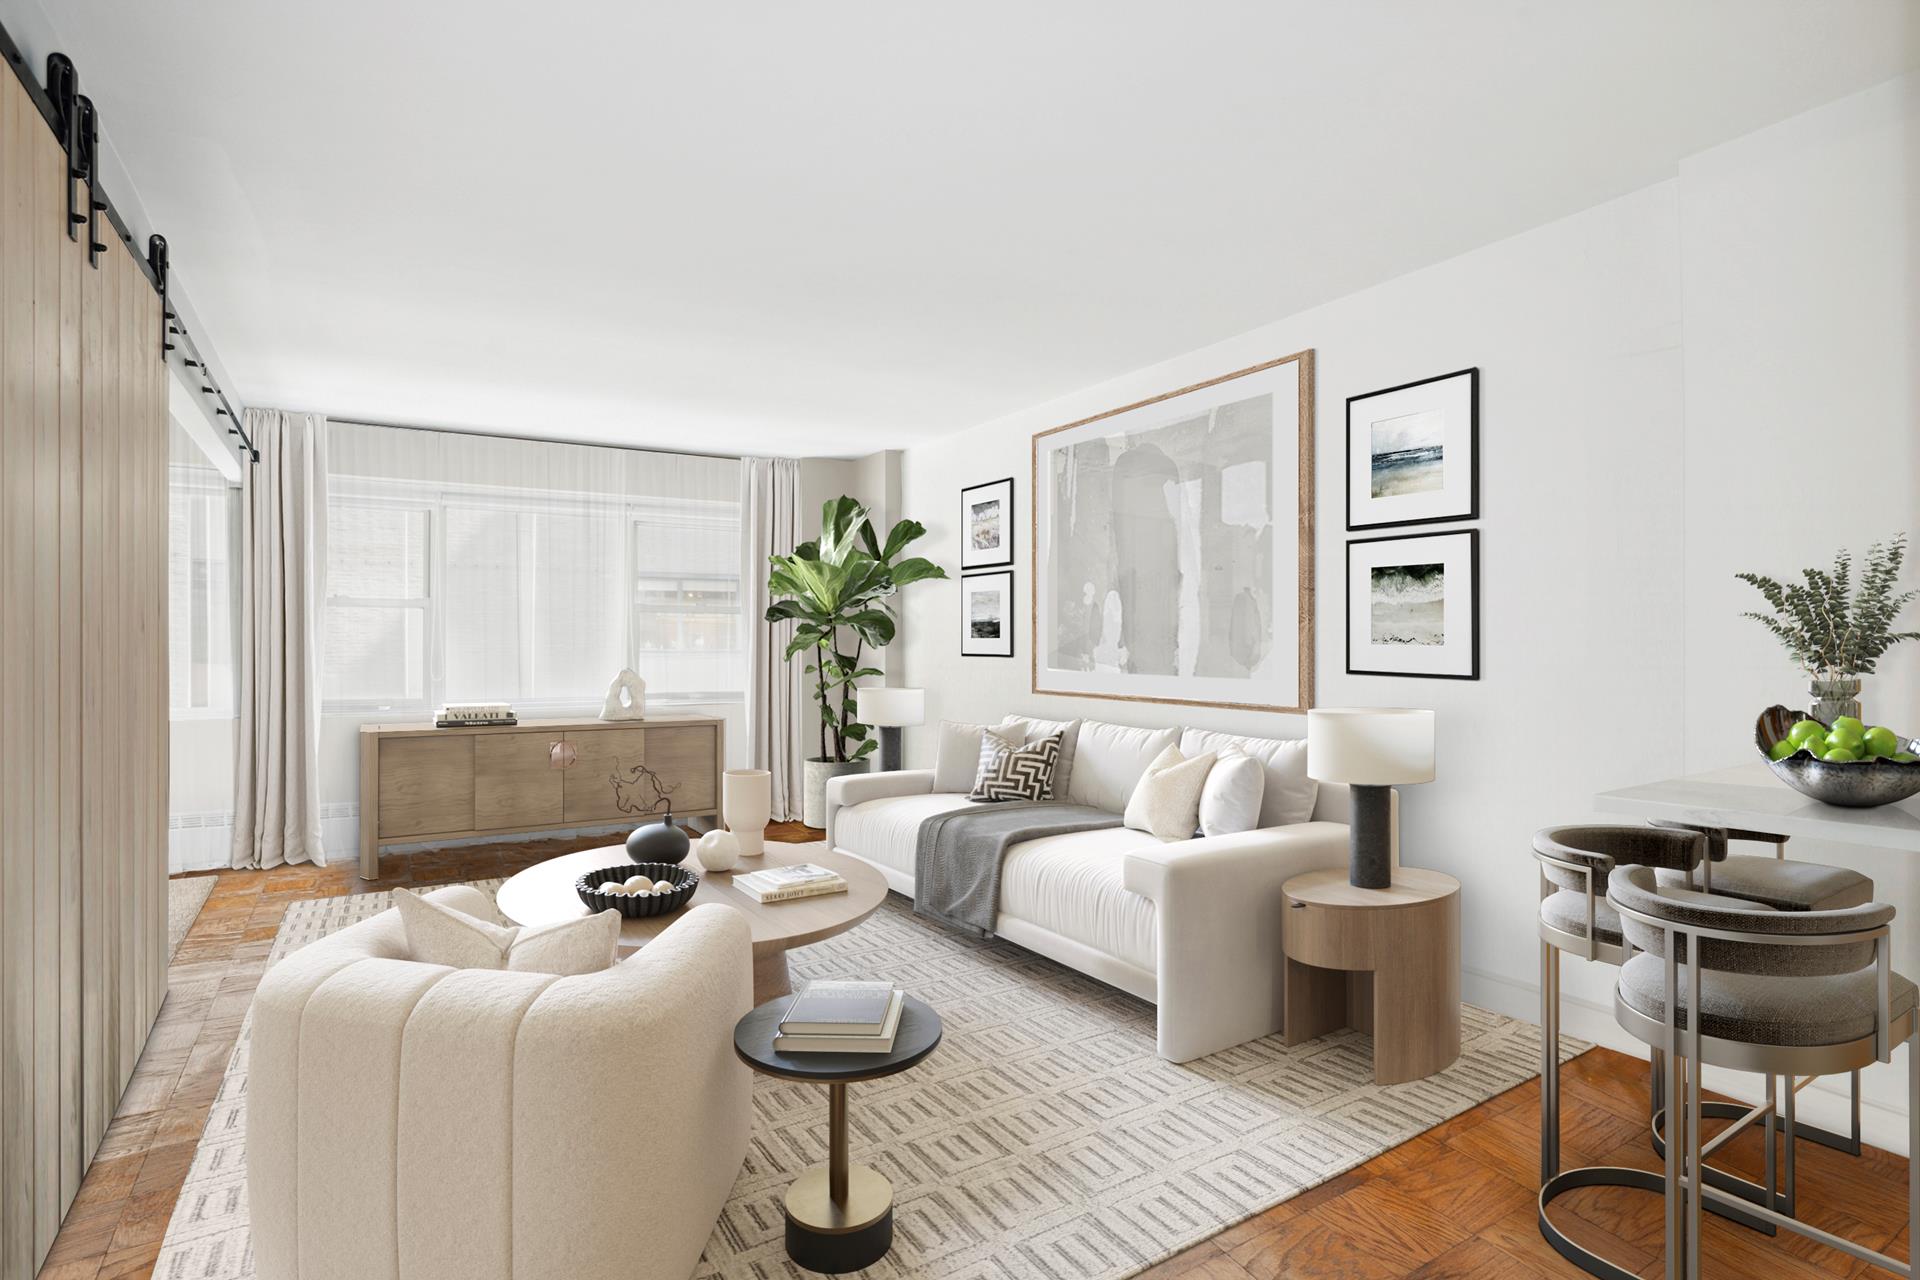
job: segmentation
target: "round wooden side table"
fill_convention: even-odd
[[[911,1068],[931,1053],[942,1037],[942,1024],[935,1010],[914,997],[906,995],[892,1050],[884,1054],[780,1053],[772,1043],[790,1001],[783,997],[758,1006],[735,1024],[735,1054],[754,1071],[781,1079],[826,1083],[829,1087],[829,1161],[804,1171],[785,1196],[785,1238],[789,1257],[802,1268],[837,1275],[873,1265],[888,1253],[893,1237],[892,1188],[886,1177],[870,1167],[850,1161],[847,1126],[847,1085],[882,1078]]]
[[[1392,1084],[1419,1079],[1444,1069],[1460,1055],[1460,998],[1459,883],[1452,877],[1432,870],[1395,868],[1390,886],[1379,890],[1350,885],[1345,867],[1298,875],[1284,883],[1283,948],[1286,956],[1284,1042],[1291,1047],[1345,1026],[1373,1035],[1375,1083]]]

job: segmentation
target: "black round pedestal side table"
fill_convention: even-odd
[[[872,1265],[888,1253],[893,1237],[893,1187],[881,1173],[849,1159],[847,1124],[847,1085],[893,1075],[911,1068],[931,1053],[943,1036],[939,1015],[922,1001],[906,995],[892,1050],[883,1054],[782,1054],[772,1044],[791,997],[780,997],[754,1009],[736,1024],[734,1043],[737,1056],[756,1072],[788,1080],[824,1083],[829,1086],[829,1162],[806,1170],[791,1186],[785,1198],[785,1236],[788,1255],[799,1267],[837,1275]]]

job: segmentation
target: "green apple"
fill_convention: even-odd
[[[1778,761],[1788,758],[1801,748],[1789,739],[1782,739],[1769,750],[1769,758],[1774,761]]]
[[[1803,719],[1793,723],[1786,738],[1797,746],[1816,738],[1824,739],[1828,729],[1815,720]]]
[[[1830,763],[1839,763],[1858,762],[1861,758],[1855,751],[1842,747],[1835,746],[1829,749],[1824,759]]]
[[[1801,749],[1806,751],[1817,759],[1824,759],[1828,753],[1828,747],[1824,738],[1816,738],[1808,741],[1802,745]]]
[[[1837,722],[1827,735],[1827,741],[1830,747],[1839,747],[1858,754],[1864,750],[1864,731],[1858,727],[1857,721],[1852,724]]]
[[[1863,721],[1855,717],[1842,715],[1835,718],[1830,729],[1838,729],[1843,728],[1864,733],[1866,726]]]
[[[1864,741],[1869,754],[1876,756],[1889,756],[1899,749],[1897,735],[1886,726],[1874,726],[1864,733]]]

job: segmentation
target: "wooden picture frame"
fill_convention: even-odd
[[[1014,561],[1016,519],[1013,476],[970,486],[961,489],[961,550],[960,565],[962,572],[1011,566]]]
[[[1346,528],[1351,531],[1474,520],[1479,516],[1478,421],[1479,406],[1479,369],[1471,367],[1354,396],[1346,401]],[[1398,436],[1383,450],[1382,435]]]
[[[1016,598],[1012,569],[1006,569],[965,576],[959,579],[961,586],[960,628],[962,657],[1014,657],[1014,643]],[[989,617],[976,613],[976,595],[984,608],[988,592],[993,593],[998,606]],[[990,621],[994,629],[991,635],[985,632]]]
[[[1314,703],[1314,353],[1310,348],[1039,432],[1032,438],[1030,516],[1034,574],[1030,589],[1031,688],[1037,694],[1300,713]],[[1072,566],[1059,566],[1051,528],[1056,480],[1078,496],[1080,475],[1056,477],[1056,469],[1080,467],[1072,451],[1091,449],[1087,477],[1102,477],[1102,443],[1108,453],[1139,450],[1147,464],[1175,468],[1166,483],[1185,492],[1193,506],[1145,532],[1137,544],[1161,559],[1151,572],[1130,568],[1107,589],[1082,579],[1128,557],[1127,534],[1115,535],[1112,555],[1082,546],[1066,548]],[[1148,619],[1157,610],[1174,621],[1153,620],[1156,669],[1123,669],[1112,658],[1136,632],[1124,617],[1128,592],[1140,592],[1135,615]],[[1141,503],[1123,523],[1159,522],[1151,501],[1123,491],[1115,501]],[[1060,528],[1083,543],[1101,535],[1068,522]],[[1050,649],[1050,631],[1057,630],[1077,652]],[[1244,555],[1214,555],[1212,544],[1250,548]],[[1169,460],[1162,444],[1178,444],[1188,461]],[[1205,430],[1205,456],[1192,448],[1193,432]],[[1059,580],[1063,568],[1081,584],[1070,587]],[[1258,442],[1264,400],[1265,452]],[[1062,621],[1050,609],[1057,592]],[[1176,629],[1171,660],[1167,633]],[[1225,563],[1227,578],[1210,569]]]
[[[1346,589],[1346,668],[1347,674],[1471,680],[1480,679],[1480,530],[1468,529],[1354,539],[1347,544]],[[1399,587],[1413,587],[1412,582],[1385,586],[1381,576],[1416,567],[1438,575],[1431,597],[1408,602]],[[1399,632],[1383,643],[1377,629],[1385,624]],[[1356,618],[1356,610],[1365,606],[1365,619]],[[1366,571],[1366,579],[1358,578],[1356,568]]]

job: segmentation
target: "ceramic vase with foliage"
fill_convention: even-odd
[[[908,519],[895,524],[882,542],[871,524],[864,506],[844,495],[823,504],[819,539],[799,545],[791,555],[770,556],[768,622],[792,621],[795,625],[785,656],[811,654],[806,668],[819,714],[819,754],[806,761],[802,821],[815,828],[824,825],[826,783],[834,776],[866,771],[878,741],[856,718],[856,681],[884,674],[861,661],[891,642],[898,630],[890,599],[903,586],[921,580],[947,577],[944,569],[923,558],[901,556],[906,547],[926,533],[923,525]]]
[[[1813,718],[1830,726],[1838,716],[1862,717],[1860,676],[1873,673],[1879,658],[1896,643],[1920,638],[1920,632],[1892,630],[1899,613],[1920,591],[1894,593],[1904,558],[1906,535],[1902,532],[1887,542],[1873,544],[1867,549],[1857,585],[1851,553],[1843,549],[1837,553],[1831,570],[1805,569],[1797,581],[1781,582],[1764,575],[1743,572],[1734,576],[1762,593],[1773,612],[1744,612],[1774,634],[1809,678]]]

